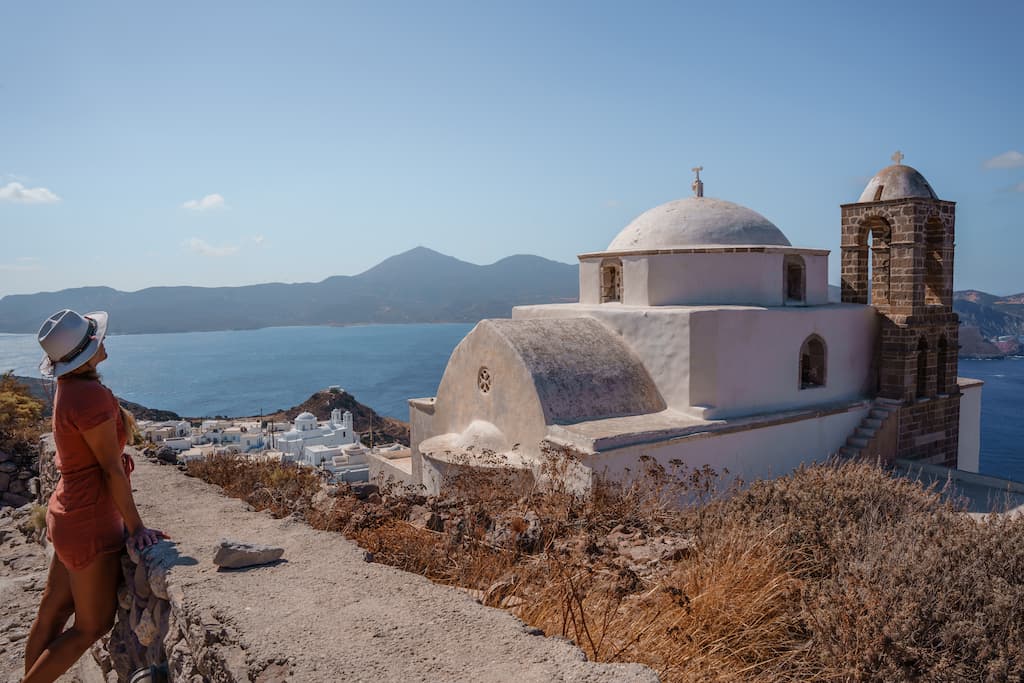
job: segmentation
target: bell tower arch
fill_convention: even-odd
[[[955,468],[957,461],[960,392],[957,382],[958,317],[952,307],[955,203],[940,199],[920,172],[901,163],[903,156],[899,151],[892,157],[896,163],[880,171],[868,184],[857,203],[842,205],[841,264],[842,302],[872,304],[880,316],[880,337],[876,349],[879,396],[901,404],[899,438],[895,457],[919,459]]]

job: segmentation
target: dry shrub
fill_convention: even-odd
[[[269,510],[274,517],[283,517],[297,512],[303,514],[309,509],[312,498],[319,491],[322,479],[314,470],[295,465],[270,462],[254,462],[229,455],[214,455],[202,460],[191,461],[188,465],[188,473],[223,488],[227,495],[242,499],[258,510]]]
[[[479,590],[485,604],[509,604],[522,619],[548,633],[572,638],[594,661],[642,661],[668,681],[1007,681],[1024,677],[1024,520],[1006,517],[980,522],[965,515],[935,492],[865,462],[805,467],[788,476],[722,492],[711,470],[688,471],[677,463],[666,469],[645,458],[633,478],[624,482],[598,481],[586,498],[556,486],[541,487],[512,470],[463,468],[454,473],[445,498],[387,494],[379,504],[339,494],[328,507],[310,505],[320,483],[314,474],[282,466],[216,459],[192,471],[260,507],[303,513],[314,527],[341,532],[374,554],[374,560],[424,575],[438,582]],[[625,558],[611,538],[627,532],[645,544],[666,537],[691,539],[689,549],[646,565]],[[407,521],[415,510],[432,512],[443,519],[443,531],[430,531]],[[572,453],[552,453],[553,468],[571,466]]]

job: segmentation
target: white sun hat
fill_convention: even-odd
[[[38,367],[44,377],[60,377],[79,368],[86,363],[94,356],[103,340],[107,330],[108,314],[102,311],[90,312],[83,316],[69,309],[64,309],[56,313],[45,321],[38,332],[37,339],[45,354]]]

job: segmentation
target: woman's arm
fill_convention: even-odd
[[[146,529],[143,524],[132,495],[130,483],[124,469],[117,433],[115,419],[112,418],[82,433],[83,437],[98,461],[115,504],[124,520],[132,542],[140,549],[153,544],[166,535],[159,531]]]

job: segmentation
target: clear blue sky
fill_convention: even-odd
[[[833,249],[830,280],[838,282],[839,210],[899,148],[944,199],[958,201],[956,285],[1005,294],[1024,290],[1024,75],[1024,3],[866,2],[548,2],[197,3],[4,3],[0,25],[0,295],[101,284],[131,291],[156,284],[235,285],[271,281],[317,281],[333,274],[355,274],[394,254],[420,244],[477,264],[524,252],[575,263],[575,254],[602,249],[633,217],[654,205],[690,194],[691,166],[703,164],[706,193],[752,207],[776,223],[795,245]]]

